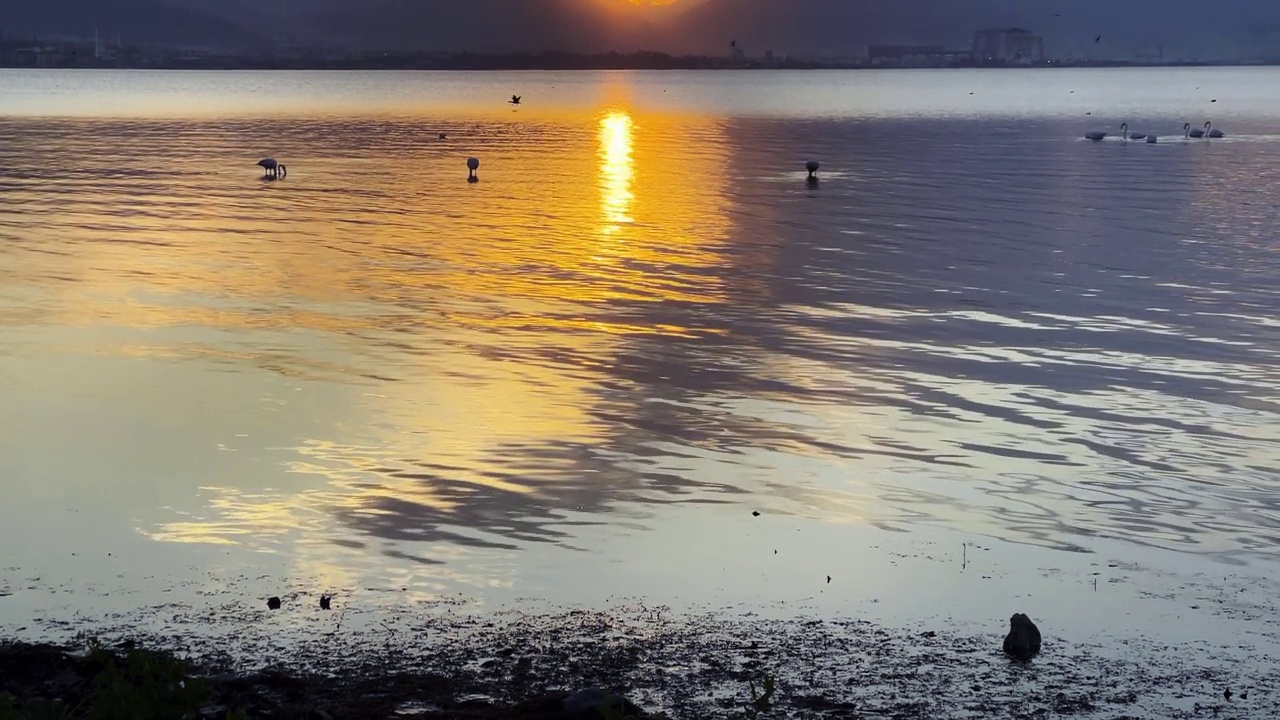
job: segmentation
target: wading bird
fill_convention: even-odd
[[[260,166],[264,168],[264,177],[283,177],[287,175],[287,171],[285,165],[272,158],[265,158],[256,163]]]

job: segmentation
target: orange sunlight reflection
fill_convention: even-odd
[[[633,222],[628,213],[634,197],[631,188],[634,172],[632,153],[633,145],[633,122],[626,112],[616,111],[608,114],[600,123],[602,205],[606,223],[604,229],[606,235],[617,233],[619,225]]]
[[[101,353],[200,372],[236,373],[254,411],[245,435],[292,434],[289,454],[271,457],[288,476],[254,484],[233,476],[202,490],[205,503],[146,531],[161,541],[238,544],[295,557],[301,572],[343,578],[332,535],[370,544],[434,539],[400,516],[418,513],[420,522],[483,537],[476,513],[506,511],[475,506],[528,503],[574,468],[550,455],[535,470],[509,465],[504,448],[555,448],[564,443],[589,443],[605,430],[596,414],[600,389],[634,337],[696,335],[669,307],[725,304],[722,246],[729,232],[727,199],[713,180],[689,191],[687,177],[715,178],[728,153],[721,126],[710,118],[637,117],[614,103],[590,112],[551,109],[476,122],[461,149],[423,140],[425,119],[354,124],[318,118],[313,138],[294,148],[288,180],[265,184],[244,168],[241,148],[278,127],[198,122],[124,132],[110,155],[83,154],[72,132],[41,140],[50,152],[76,155],[82,175],[47,180],[62,190],[22,231],[15,286],[46,292],[42,317],[0,318],[0,322],[49,327],[45,344],[78,354]],[[470,550],[435,541],[418,567],[426,583],[466,567],[443,568],[435,560]],[[181,157],[195,147],[190,170],[157,177],[145,167],[148,156]],[[481,183],[468,185],[457,155],[482,154]],[[244,440],[227,448],[248,457],[279,451]],[[588,506],[600,492],[589,475],[579,492]],[[153,394],[122,399],[126,403],[156,402],[167,394],[158,384]],[[359,572],[403,572],[395,559]],[[109,183],[87,181],[105,172],[123,178]],[[42,254],[41,247],[60,247],[66,254]],[[477,583],[496,581],[491,568]]]

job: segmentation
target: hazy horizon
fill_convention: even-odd
[[[1054,55],[1105,59],[1157,54],[1223,59],[1280,54],[1280,5],[1259,0],[1225,0],[1211,7],[1194,0],[1135,0],[1120,7],[1102,0],[902,0],[891,5],[867,0],[640,0],[247,0],[20,0],[0,9],[0,27],[9,35],[33,34],[120,37],[126,42],[272,49],[283,42],[347,48],[491,52],[562,50],[580,52],[653,50],[677,53],[717,54],[727,52],[732,39],[751,56],[765,52],[814,56],[863,53],[868,44],[919,43],[968,48],[973,31],[987,26],[1023,26],[1045,37],[1046,49]]]

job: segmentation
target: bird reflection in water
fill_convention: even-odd
[[[679,375],[683,342],[700,343],[710,308],[727,302],[722,251],[729,226],[726,197],[715,182],[692,194],[682,180],[713,176],[728,163],[723,126],[705,117],[636,116],[620,101],[588,114],[547,115],[521,124],[527,142],[501,149],[503,164],[526,171],[503,176],[502,193],[462,193],[434,142],[424,151],[395,123],[350,136],[350,145],[371,153],[399,152],[408,171],[370,175],[358,208],[327,175],[311,181],[334,195],[305,219],[315,237],[337,237],[337,253],[313,244],[257,244],[258,234],[245,234],[245,252],[265,253],[264,266],[288,273],[305,256],[306,273],[288,275],[290,291],[303,295],[310,312],[280,320],[280,327],[308,326],[319,332],[312,344],[262,356],[267,368],[289,374],[303,366],[341,398],[317,410],[342,412],[341,422],[305,420],[312,435],[293,449],[292,474],[322,480],[302,493],[259,494],[243,483],[211,490],[210,518],[168,522],[151,535],[167,541],[218,542],[268,547],[302,537],[292,550],[328,577],[345,573],[331,543],[314,541],[342,527],[336,540],[374,556],[377,546],[390,564],[411,555],[419,572],[434,574],[436,563],[488,552],[508,552],[534,542],[570,545],[575,539],[555,520],[566,507],[586,515],[672,495],[723,494],[718,483],[617,463],[613,459],[639,454],[654,432],[701,440],[700,419],[648,398],[689,393],[664,379]],[[270,305],[286,283],[262,273],[217,278],[192,270],[185,288],[206,281],[221,294],[230,291],[257,306]],[[407,212],[400,227],[384,223],[385,212],[396,212],[409,187],[477,220],[460,225],[448,212]],[[336,313],[329,299],[375,309],[393,304],[418,312],[412,327],[388,322],[385,313]],[[225,310],[199,314],[201,324],[260,326],[262,318]],[[467,140],[483,147],[513,126],[505,119],[479,126]],[[373,385],[344,396],[346,372],[362,373],[376,361],[378,372],[358,375]],[[352,441],[337,427],[377,428],[369,442]],[[602,397],[598,389],[620,381],[636,391]],[[331,344],[329,339],[359,333],[360,345]],[[732,373],[702,374],[703,379],[733,384]],[[467,162],[470,182],[478,180],[479,154]],[[220,227],[257,220],[218,216]],[[354,217],[369,231],[341,232]],[[358,269],[346,259],[352,250],[366,260]],[[336,356],[322,368],[311,361],[317,355]],[[188,251],[178,257],[190,264],[200,257]],[[437,323],[433,307],[448,311]],[[315,284],[299,288],[297,277]]]

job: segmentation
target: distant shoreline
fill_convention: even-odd
[[[759,58],[687,55],[679,56],[656,52],[581,54],[554,52],[515,54],[495,54],[420,52],[341,53],[310,48],[268,55],[253,55],[224,50],[199,51],[157,47],[98,47],[90,42],[0,41],[0,68],[39,69],[262,70],[395,70],[463,71],[670,70],[834,70],[1091,68],[1140,67],[1259,67],[1280,66],[1280,57],[1245,61],[1173,61],[1157,62],[1110,60],[1099,61],[1051,60],[1033,64],[1012,64],[966,60],[930,61],[926,59],[904,59],[894,62],[873,62],[866,58],[819,59],[783,56]]]
[[[226,63],[184,63],[137,65],[85,65],[42,67],[12,64],[0,64],[0,70],[144,70],[177,71],[390,71],[448,72],[583,71],[589,72],[612,71],[792,71],[833,70],[888,71],[921,70],[1007,70],[1011,71],[1039,69],[1166,68],[1231,68],[1280,67],[1278,62],[1240,63],[1198,62],[1147,64],[1117,62],[1113,63],[1018,65],[879,66],[862,64],[826,64],[822,63],[761,66],[614,66],[497,65],[453,66],[359,64],[288,64],[266,65]]]

